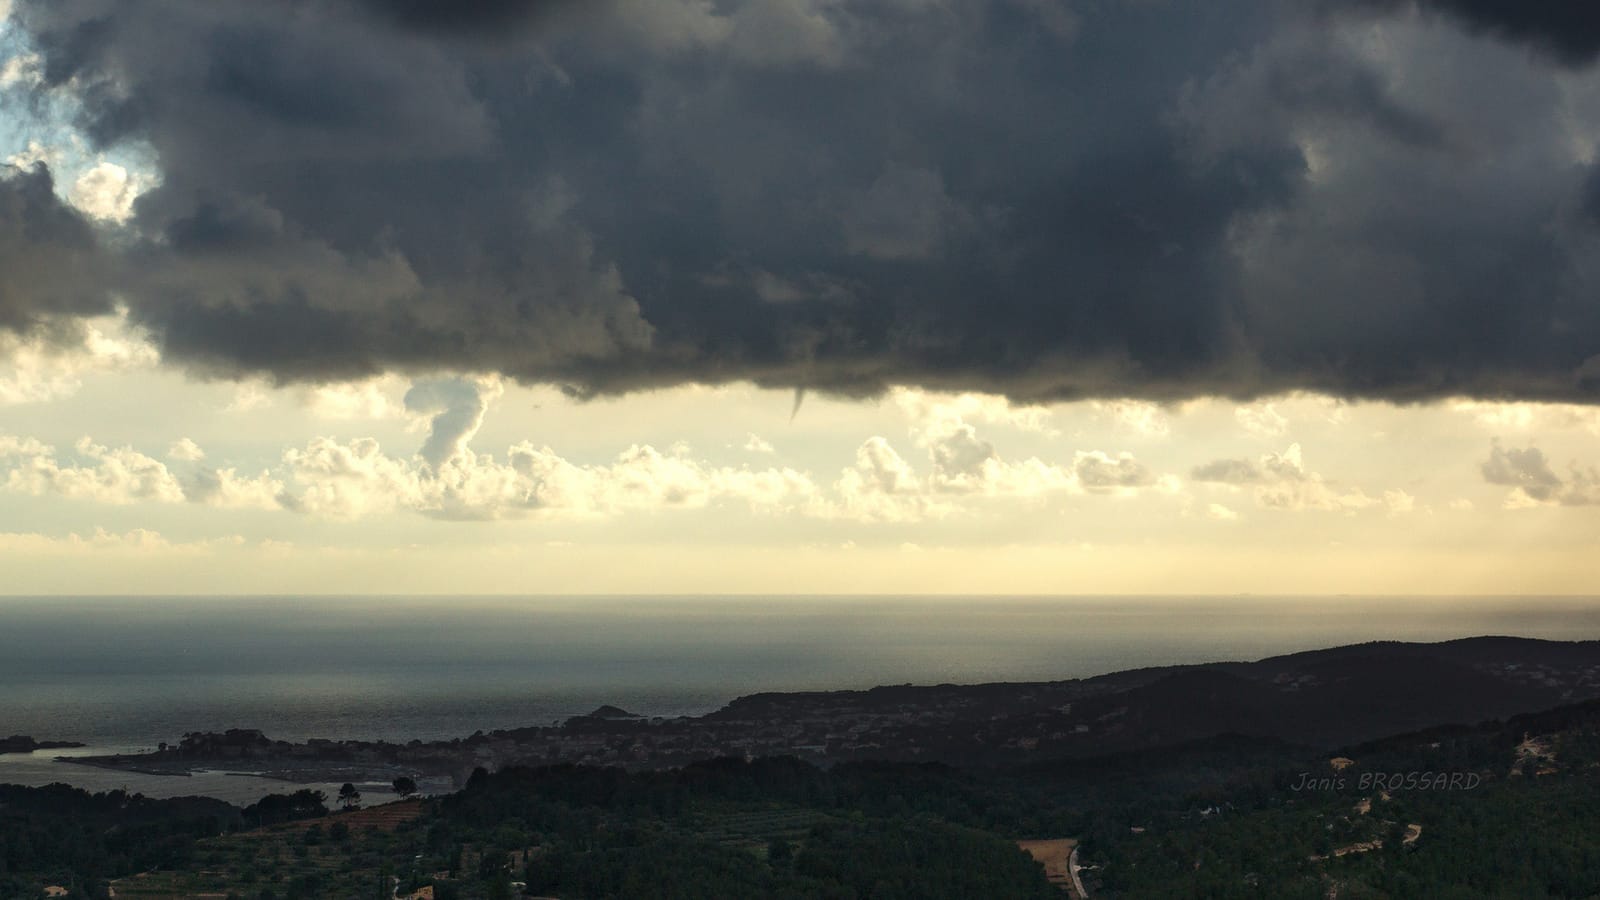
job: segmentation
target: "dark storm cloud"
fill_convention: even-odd
[[[93,229],[77,212],[57,199],[49,169],[41,164],[29,169],[0,165],[0,329],[66,339],[74,333],[73,317],[107,313],[110,307],[99,271],[103,264]]]
[[[1568,0],[1415,0],[1415,5],[1427,11],[1446,14],[1458,20],[1470,29],[1496,38],[1525,43],[1570,64],[1588,64],[1600,54],[1600,9],[1591,3]],[[1390,0],[1365,0],[1369,5],[1381,8],[1403,7],[1412,4]]]
[[[1588,171],[1574,160],[1551,70],[1516,47],[1494,55],[1447,16],[1402,39],[1425,43],[1387,60],[1298,4],[1068,4],[1037,0],[742,0],[617,0],[596,4],[319,0],[284,5],[191,0],[21,0],[18,15],[44,57],[45,87],[80,97],[83,130],[104,143],[143,142],[161,162],[161,179],[117,243],[118,287],[171,362],[217,376],[259,372],[287,381],[446,368],[492,370],[590,393],[749,378],[763,384],[867,395],[893,383],[1000,391],[1019,398],[1245,396],[1298,388],[1416,401],[1453,394],[1593,399],[1600,387],[1597,233],[1581,210]],[[1409,79],[1396,66],[1431,67]]]
[[[380,16],[387,16],[404,25],[424,29],[439,29],[491,34],[505,30],[521,28],[582,5],[582,0],[355,0]]]

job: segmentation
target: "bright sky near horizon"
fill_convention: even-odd
[[[791,421],[792,394],[743,386],[677,388],[587,402],[486,377],[398,378],[276,389],[263,382],[199,382],[160,368],[153,350],[109,320],[95,356],[42,358],[18,353],[1,369],[0,558],[7,593],[854,593],[1592,593],[1599,513],[1591,468],[1600,412],[1586,406],[1452,402],[1412,408],[1299,395],[1243,404],[1213,398],[1166,406],[1132,400],[1019,407],[993,396],[896,389],[875,402],[808,396]]]
[[[1121,305],[1093,297],[1064,313],[941,293],[984,277],[1027,292],[1059,274],[1029,239],[1063,223],[1025,205],[1038,185],[1000,183],[1013,172],[1057,184],[1047,156],[984,171],[944,123],[914,152],[915,115],[861,153],[871,166],[815,156],[792,185],[740,167],[786,156],[779,130],[740,138],[768,157],[716,162],[690,135],[748,121],[727,83],[687,85],[697,56],[783,96],[750,68],[817,69],[819,84],[889,46],[869,35],[935,33],[908,19],[941,4],[889,4],[908,20],[885,25],[862,5],[753,0],[726,17],[685,1],[637,34],[606,19],[530,53],[543,74],[511,76],[466,24],[436,47],[409,28],[330,1],[279,21],[174,1],[160,15],[219,42],[193,120],[159,107],[206,64],[155,52],[134,16],[107,26],[103,59],[66,39],[93,4],[0,3],[0,262],[0,594],[319,593],[1593,594],[1600,590],[1600,408],[1595,399],[1597,246],[1563,193],[1591,183],[1600,89],[1588,45],[1500,45],[1496,26],[1419,14],[1309,24],[1288,11],[1266,26],[1224,23],[1222,43],[1128,88],[1127,122],[1094,110],[1112,148],[1143,139],[1204,172],[1086,174],[1091,186],[1126,179],[1124,196],[1104,207],[1081,184],[1067,205],[1113,216],[1073,262]],[[530,139],[496,86],[584,90],[637,65],[669,73],[644,84],[614,130],[552,101],[577,141],[651,141],[614,151],[615,169]],[[1032,17],[1025,40],[990,22],[1019,74],[1042,39],[1085,49],[1135,38],[1148,23],[1016,0]],[[439,176],[472,215],[418,224],[389,208],[365,218],[310,198],[350,161],[366,168],[336,188],[375,205],[418,171]],[[678,170],[707,176],[719,201],[702,248],[607,186],[636,179],[642,196],[669,196]],[[332,77],[415,100],[394,110],[286,109]],[[552,168],[518,189],[515,224],[454,160],[510,174],[520,153]],[[1310,60],[1328,75],[1274,91],[1294,62]],[[1480,66],[1498,70],[1500,95],[1455,82]],[[1548,282],[1503,277],[1505,265],[1562,267]],[[1417,164],[1440,182],[1391,204]],[[1209,167],[1219,157],[1249,175],[1222,185]],[[1191,304],[1166,306],[1172,284],[1199,284]],[[371,59],[339,53],[335,39],[373,50]],[[689,188],[672,209],[703,214]],[[836,233],[801,253],[824,219]],[[416,55],[405,72],[378,50]],[[1136,183],[1161,192],[1147,209]]]

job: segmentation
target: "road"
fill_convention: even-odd
[[[1082,900],[1087,900],[1088,894],[1081,880],[1078,860],[1079,848],[1074,846],[1069,857],[1067,868],[1076,897]]]

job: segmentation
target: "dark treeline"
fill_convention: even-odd
[[[962,794],[979,795],[974,779],[944,766],[845,765],[828,772],[790,757],[750,761],[722,759],[662,772],[630,773],[615,769],[566,766],[475,774],[463,791],[442,801],[428,837],[431,847],[479,846],[487,859],[513,858],[517,851],[537,846],[520,873],[531,891],[577,897],[818,897],[827,898],[1056,897],[1038,866],[1009,839],[941,816]],[[766,825],[731,842],[706,836],[706,820],[752,808],[774,810]],[[817,813],[815,824],[796,829],[800,810]],[[975,807],[963,805],[957,819],[982,820]],[[739,845],[759,844],[761,852],[750,852]]]
[[[71,887],[77,896],[103,896],[106,878],[156,868],[174,868],[189,862],[196,840],[240,826],[241,811],[223,801],[196,797],[160,801],[119,791],[94,794],[58,784],[40,788],[0,785],[0,897],[19,898],[38,896],[40,881]]]
[[[260,827],[325,816],[329,810],[326,804],[327,796],[323,791],[303,789],[290,794],[271,794],[244,808],[241,815],[242,820],[250,826]]]

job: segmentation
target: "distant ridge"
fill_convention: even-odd
[[[233,752],[226,736],[188,736],[178,749],[135,756],[74,759],[85,764],[174,773],[222,766],[234,772],[247,757],[254,770],[298,780],[391,780],[396,770],[461,778],[477,767],[564,762],[660,769],[718,757],[791,755],[812,761],[893,760],[941,762],[960,766],[1011,766],[1039,761],[1081,759],[1185,745],[1228,736],[1327,750],[1429,728],[1464,726],[1600,699],[1600,641],[1570,642],[1487,636],[1434,643],[1380,641],[1286,654],[1255,661],[1143,668],[1078,679],[1043,682],[880,686],[864,690],[748,694],[703,717],[646,718],[608,704],[557,725],[501,730],[452,741],[395,743],[347,741],[271,742],[255,733],[248,751]]]
[[[741,697],[705,718],[730,722],[814,715],[825,708],[838,717],[910,712],[953,733],[970,715],[975,731],[965,751],[973,757],[996,758],[995,747],[1041,756],[1086,756],[1176,744],[1230,734],[1287,741],[1307,746],[1333,747],[1406,731],[1448,724],[1472,724],[1600,697],[1600,641],[1558,641],[1494,635],[1432,643],[1376,641],[1273,656],[1261,660],[1138,668],[1069,681],[920,686],[885,686],[859,691],[754,694]]]

